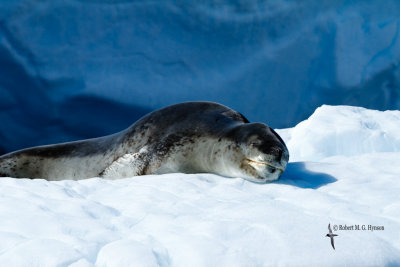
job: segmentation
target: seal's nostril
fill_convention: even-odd
[[[276,170],[276,168],[270,166],[269,165],[268,170],[270,173],[274,173]]]

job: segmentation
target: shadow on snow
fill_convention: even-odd
[[[302,188],[307,188],[316,189],[320,187],[337,181],[337,179],[332,176],[325,173],[315,172],[311,171],[306,168],[306,164],[303,162],[294,162],[288,164],[286,170],[280,178],[280,179],[273,183],[281,184],[285,184],[295,186]]]

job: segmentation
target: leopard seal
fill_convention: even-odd
[[[241,177],[254,182],[264,182],[276,180],[285,170],[289,157],[289,152],[284,142],[276,132],[264,123],[251,123],[240,113],[220,104],[212,102],[186,102],[166,107],[150,113],[140,119],[127,129],[112,135],[79,141],[29,148],[10,153],[0,157],[0,176],[4,177],[27,178],[41,178],[49,180],[58,180],[69,179],[76,180],[94,177],[100,177],[110,179],[124,178],[138,175],[157,174],[178,172],[187,173],[213,173],[229,177]]]

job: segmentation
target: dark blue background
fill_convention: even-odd
[[[241,112],[252,121],[262,121],[276,128],[291,127],[305,119],[321,104],[336,104],[357,105],[375,109],[398,109],[400,105],[400,29],[400,3],[396,1],[318,1],[99,1],[91,0],[58,1],[46,0],[1,0],[0,5],[0,153],[36,145],[47,144],[105,135],[124,129],[146,113],[164,106],[184,101],[203,100],[220,102]]]

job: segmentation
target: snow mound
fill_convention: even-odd
[[[345,106],[335,106],[323,105],[317,109],[308,119],[300,123],[293,128],[289,129],[277,130],[285,141],[290,152],[290,161],[314,161],[333,156],[350,156],[378,152],[400,152],[400,111],[381,111],[371,110],[359,107]]]

